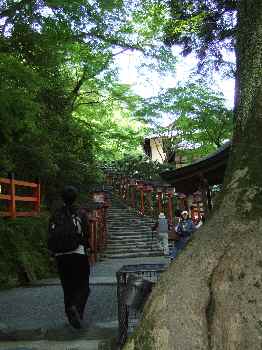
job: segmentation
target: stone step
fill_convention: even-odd
[[[108,230],[108,235],[111,236],[121,236],[125,237],[132,236],[145,236],[147,237],[152,236],[151,230],[142,230],[138,228],[136,229],[132,229],[128,228],[130,229],[112,230]],[[153,232],[153,236],[155,235]]]
[[[122,223],[128,224],[132,223],[136,224],[140,224],[152,226],[155,222],[156,221],[151,220],[147,220],[133,217],[133,216],[128,217],[124,217],[120,215],[118,217],[112,218],[113,217],[107,218],[108,225],[109,224],[111,225],[116,224],[114,225],[120,224],[124,224]]]
[[[158,241],[155,235],[152,236],[151,226],[156,222],[154,218],[147,216],[139,216],[135,210],[121,204],[121,200],[116,200],[112,197],[111,206],[107,211],[108,240],[105,251],[103,252],[102,257],[111,259],[118,258],[148,257],[153,256],[163,256],[163,252],[159,250]]]
[[[124,212],[122,212],[126,209],[122,209],[118,214],[108,214],[107,216],[108,220],[112,219],[116,220],[115,219],[123,218],[130,219],[134,219],[142,221],[150,222],[154,222],[155,220],[155,219],[143,216],[138,216],[134,214],[127,214]]]
[[[129,218],[131,217],[135,219],[150,221],[155,221],[155,219],[151,217],[141,216],[138,215],[134,213],[126,212],[126,209],[122,208],[124,209],[121,210],[117,213],[107,213],[107,218],[117,218],[122,217]]]
[[[111,254],[107,254],[105,253],[102,258],[111,259],[131,258],[140,257],[160,256],[164,256],[164,255],[161,251],[157,250],[153,250],[151,251],[147,251],[136,253],[138,252],[134,253]]]
[[[152,247],[152,250],[150,246],[148,247],[136,247],[125,249],[125,247],[123,247],[120,249],[105,249],[107,250],[103,253],[106,255],[118,254],[127,253],[136,253],[138,254],[142,252],[142,253],[146,252],[150,252],[155,251],[160,252],[160,248],[159,250],[158,247]]]
[[[110,235],[123,236],[127,236],[132,235],[137,236],[150,236],[152,235],[152,231],[150,230],[140,230],[139,228],[135,229],[133,229],[129,227],[129,228],[124,229],[120,230],[108,230],[108,234]],[[153,234],[154,236],[154,233]]]
[[[108,225],[108,230],[116,231],[123,230],[138,230],[138,229],[142,231],[146,231],[147,230],[152,231],[151,227],[146,225],[144,225],[134,224],[132,223],[125,225],[124,226],[122,222],[120,226],[115,225],[115,224],[111,226],[112,225]]]
[[[107,242],[107,246],[120,246],[124,244],[127,245],[132,245],[136,244],[140,245],[147,244],[157,244],[158,242],[159,241],[155,239],[137,240],[136,239],[130,240],[127,239],[123,240],[118,240],[114,239],[112,240],[108,240]]]
[[[145,230],[152,232],[151,226],[135,224],[129,223],[125,225],[122,222],[121,225],[117,227],[116,225],[112,226],[109,225],[107,226],[108,230],[116,231],[123,230],[132,231],[141,229],[143,231],[147,231]]]
[[[124,244],[120,246],[114,246],[108,245],[104,251],[106,253],[110,251],[110,252],[112,251],[116,252],[123,249],[127,252],[131,249],[144,250],[159,249],[159,245],[155,243],[155,245],[153,242],[152,246],[150,242],[149,244],[143,245],[132,244],[134,245],[127,244],[127,245]]]
[[[159,249],[158,245],[152,245],[152,248],[151,246],[145,247],[139,247],[135,246],[131,247],[124,247],[124,246],[120,248],[114,249],[115,248],[109,249],[109,248],[104,251],[102,255],[105,254],[111,254],[126,253],[137,252],[137,253],[145,251],[159,251],[162,249]]]
[[[121,239],[123,240],[112,239],[107,241],[107,246],[128,245],[135,245],[135,244],[139,245],[143,245],[156,243],[159,241],[155,239]]]
[[[118,217],[123,215],[125,217],[129,217],[131,216],[135,218],[141,219],[150,220],[150,221],[155,220],[155,219],[149,216],[145,216],[139,215],[136,213],[134,213],[129,211],[128,212],[126,208],[122,208],[121,210],[117,211],[107,211],[107,217]]]
[[[114,236],[115,237],[138,237],[136,238],[145,237],[151,237],[151,233],[147,231],[138,231],[140,230],[134,231],[127,231],[121,230],[123,231],[116,231],[112,232],[112,231],[108,233],[110,237]]]
[[[109,227],[108,226],[108,231],[117,232],[121,230],[124,231],[137,231],[141,229],[142,232],[149,231],[147,232],[152,232],[151,227],[145,227],[144,225],[140,226],[138,225],[134,226],[133,224],[127,224],[126,226],[120,225],[122,226],[118,228],[114,227],[113,228]]]
[[[142,221],[138,221],[133,219],[128,221],[126,221],[119,219],[118,221],[114,220],[115,221],[109,221],[107,220],[108,227],[123,227],[130,226],[134,227],[139,226],[146,227],[151,229],[152,225],[152,224]]]
[[[125,227],[131,225],[133,227],[139,226],[152,229],[150,228],[153,226],[149,223],[139,220],[134,219],[126,221],[120,219],[117,221],[114,220],[112,221],[107,220],[107,223],[108,227],[113,227],[111,228],[118,227]]]
[[[120,240],[123,239],[149,239],[151,240],[153,236],[153,238],[157,239],[156,235],[154,235],[152,236],[151,233],[142,233],[136,232],[125,234],[124,232],[120,233],[110,233],[109,231],[108,237],[109,241],[111,239],[115,240],[114,239]]]
[[[109,240],[135,240],[133,239],[142,240],[148,240],[157,239],[157,238],[154,234],[152,239],[152,235],[147,233],[142,233],[144,234],[139,233],[127,234],[126,235],[122,233],[123,234],[110,234],[109,232],[108,239]]]

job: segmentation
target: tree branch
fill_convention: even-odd
[[[0,17],[10,17],[14,16],[16,11],[22,10],[26,4],[32,5],[32,1],[30,0],[21,0],[20,2],[16,2],[12,4],[9,8],[6,9],[1,12],[0,13]]]

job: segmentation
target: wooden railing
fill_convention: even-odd
[[[9,178],[0,178],[0,189],[1,187],[0,196],[0,202],[6,202],[4,210],[0,211],[0,217],[9,217],[13,219],[17,217],[29,217],[38,215],[40,212],[40,203],[41,199],[40,194],[40,183],[29,182],[20,180],[16,180],[12,174]],[[31,203],[33,204],[33,209],[29,211],[27,210],[23,210],[19,211],[17,206],[18,202]],[[16,193],[18,189],[22,188],[30,189],[31,194],[27,195],[19,195]]]
[[[104,192],[100,192],[99,195],[100,197],[98,202],[97,199],[98,194],[97,192],[93,194],[93,202],[91,206],[94,206],[94,208],[91,208],[88,206],[84,209],[88,218],[89,243],[91,250],[90,263],[93,264],[97,262],[106,246],[107,238],[107,208],[109,207],[109,203]]]
[[[119,174],[112,174],[108,173],[106,177],[107,184],[112,186],[114,190],[128,205],[134,209],[141,215],[148,215],[152,217],[157,218],[160,212],[166,213],[165,214],[168,219],[170,225],[174,224],[174,222],[176,211],[188,210],[192,219],[197,221],[200,217],[204,215],[204,211],[202,205],[203,199],[201,193],[197,192],[193,194],[191,202],[189,202],[188,197],[182,193],[175,193],[175,188],[168,184],[157,183],[129,178],[129,177]]]
[[[115,174],[114,175],[108,174],[106,178],[107,184],[112,186],[115,192],[132,208],[138,212],[141,216],[148,215],[152,217],[157,218],[161,212],[165,213],[165,214],[168,219],[170,224],[173,224],[174,209],[174,203],[177,199],[174,195],[174,188],[167,184],[163,184],[150,182],[134,179],[128,177]]]

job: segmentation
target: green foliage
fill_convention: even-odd
[[[44,198],[50,203],[64,184],[70,182],[82,188],[86,188],[102,178],[96,164],[119,160],[127,154],[133,157],[142,153],[141,145],[147,129],[143,120],[149,121],[162,112],[173,113],[180,116],[175,127],[179,135],[179,142],[175,141],[171,145],[167,138],[164,145],[167,150],[176,149],[183,137],[187,141],[211,149],[227,136],[214,135],[213,140],[208,139],[204,130],[208,122],[212,130],[223,124],[222,117],[219,125],[217,116],[223,109],[206,105],[213,99],[203,96],[205,92],[200,92],[195,97],[190,87],[188,100],[184,97],[182,89],[170,89],[157,98],[145,101],[132,93],[130,87],[117,82],[117,72],[114,63],[115,56],[126,50],[138,50],[144,55],[142,66],[159,71],[163,74],[174,69],[176,61],[169,47],[163,44],[167,26],[170,21],[169,10],[169,1],[143,0],[128,1],[123,0],[97,1],[91,5],[84,0],[68,1],[59,0],[33,1],[24,0],[18,1],[1,1],[0,8],[1,29],[0,40],[1,49],[0,64],[1,81],[0,102],[0,155],[1,167],[6,171],[14,171],[18,178],[32,179],[41,178]],[[202,15],[195,18],[194,30],[196,31]],[[143,113],[134,113],[143,106]],[[199,97],[203,104],[196,101]],[[198,112],[202,108],[204,113]]]
[[[233,122],[233,112],[226,108],[223,95],[214,91],[208,86],[201,84],[188,84],[186,85],[168,89],[158,96],[149,99],[145,101],[143,109],[138,112],[146,118],[150,119],[155,126],[152,131],[155,135],[164,136],[163,140],[164,150],[167,155],[166,162],[175,151],[183,155],[188,155],[191,159],[201,157],[206,155],[222,145],[225,141],[231,138]],[[171,119],[170,124],[166,127],[159,126],[158,120],[166,114]]]
[[[108,165],[111,170],[112,171],[129,177],[147,181],[161,181],[161,177],[158,175],[163,171],[169,169],[170,171],[173,167],[172,163],[171,165],[166,163],[162,164],[156,161],[152,161],[151,159],[144,155],[138,155],[133,156],[127,155],[124,158],[117,161],[112,162]]]
[[[118,46],[122,50],[129,48],[137,48],[141,50],[146,41],[141,34],[135,39],[125,26],[132,23],[128,19],[134,8],[121,1],[98,1],[91,7],[86,1],[71,1],[3,1],[0,6],[1,29],[0,42],[2,53],[0,59],[0,73],[4,78],[1,82],[0,103],[0,158],[3,177],[7,171],[15,171],[17,178],[33,179],[40,178],[42,185],[44,198],[49,202],[57,195],[57,191],[66,183],[70,182],[85,189],[101,177],[95,163],[101,160],[119,158],[126,152],[136,153],[140,145],[143,132],[143,125],[136,125],[132,112],[138,98],[131,94],[128,87],[116,83],[116,71],[112,64]],[[159,48],[147,43],[155,54]]]
[[[227,72],[232,74],[234,67],[227,60],[225,54],[225,49],[233,50],[235,43],[236,12],[238,0],[226,0],[222,1],[218,0],[211,1],[207,0],[171,0],[170,7],[171,16],[165,28],[166,35],[165,42],[169,45],[180,45],[182,48],[182,54],[187,55],[194,51],[197,55],[199,59],[199,70],[203,69],[208,64],[217,70],[222,68],[226,68]]]
[[[36,218],[20,218],[16,220],[0,219],[0,229],[1,233],[0,238],[0,282],[1,288],[14,287],[29,282],[29,280],[45,278],[49,276],[55,272],[54,266],[50,260],[46,247],[47,217],[46,215]]]

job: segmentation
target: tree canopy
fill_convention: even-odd
[[[234,50],[235,44],[236,22],[237,0],[216,0],[212,1],[208,0],[188,0],[184,1],[176,0],[171,0],[170,5],[171,18],[166,27],[166,43],[170,45],[175,43],[182,46],[181,54],[186,55],[194,51],[197,55],[199,59],[199,69],[206,67],[207,63],[211,63],[215,69],[221,69],[221,66],[229,66],[225,56],[226,50]],[[228,68],[232,71],[231,64]]]
[[[46,196],[52,198],[57,188],[67,182],[78,184],[89,184],[95,179],[99,179],[99,164],[120,159],[127,155],[131,156],[142,153],[141,145],[145,134],[149,132],[150,122],[158,112],[171,113],[174,117],[174,124],[180,143],[183,137],[186,142],[196,144],[197,139],[202,148],[198,155],[205,154],[223,141],[230,133],[230,112],[223,107],[222,97],[209,94],[204,88],[193,93],[193,86],[169,89],[158,96],[145,100],[135,94],[130,87],[119,82],[115,58],[125,52],[136,50],[143,54],[141,66],[164,74],[175,70],[176,61],[171,48],[164,43],[170,18],[169,1],[143,0],[130,1],[124,0],[97,1],[93,3],[83,0],[71,2],[57,0],[47,1],[10,0],[0,2],[0,69],[2,77],[0,99],[0,121],[1,127],[0,152],[1,166],[4,172],[16,172],[18,177],[29,178],[40,177]],[[207,137],[206,118],[210,119],[208,124],[213,133],[215,128],[226,120],[226,131],[220,135],[213,135],[213,140]],[[201,115],[196,110],[202,108],[200,103],[205,103],[206,113]],[[188,98],[186,99],[182,89],[187,89]],[[211,107],[207,104],[217,104]]]
[[[140,145],[144,126],[133,116],[134,105],[139,98],[132,93],[129,87],[117,83],[117,74],[114,58],[128,49],[141,51],[147,57],[154,60],[154,66],[163,68],[164,60],[167,66],[171,64],[169,50],[157,38],[155,28],[160,28],[161,23],[156,21],[153,9],[150,18],[155,18],[154,28],[140,27],[139,23],[147,4],[140,1],[136,2],[138,6],[127,1],[97,1],[91,5],[88,1],[81,0],[72,2],[64,1],[2,1],[0,7],[0,42],[1,50],[0,61],[1,79],[0,111],[1,137],[0,146],[1,168],[5,171],[15,171],[19,177],[28,178],[40,177],[46,191],[51,192],[69,181],[76,183],[88,183],[95,178],[94,171],[98,171],[96,165],[98,160],[103,160],[114,157],[118,158],[125,152],[136,152]]]

